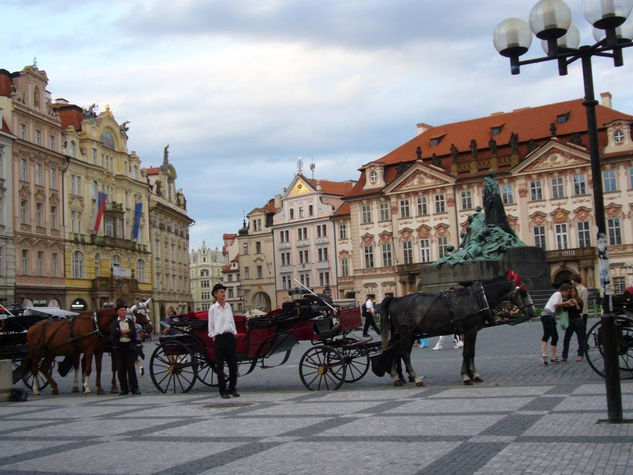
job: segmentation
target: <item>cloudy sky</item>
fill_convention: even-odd
[[[511,76],[508,61],[497,53],[492,44],[493,29],[502,20],[511,16],[527,19],[533,3],[525,0],[337,0],[122,0],[69,2],[65,0],[0,0],[2,57],[0,67],[15,72],[37,59],[37,66],[47,72],[51,95],[85,107],[96,102],[102,111],[108,103],[118,122],[130,121],[128,149],[137,151],[145,167],[160,164],[164,146],[170,144],[170,158],[178,173],[177,185],[186,191],[189,215],[196,221],[191,233],[191,246],[222,246],[222,234],[236,232],[241,226],[243,215],[283,190],[295,174],[298,154],[303,157],[305,173],[309,174],[309,162],[315,162],[315,178],[334,180],[358,179],[358,167],[381,156],[415,136],[418,121],[436,125],[470,119],[496,112],[583,97],[582,75],[578,65],[571,66],[568,77],[558,77],[555,63],[526,66],[518,76]],[[611,91],[615,108],[633,114],[632,50],[625,50],[625,67],[615,69],[609,59],[594,59],[595,92]],[[569,0],[575,23],[581,29],[581,45],[594,42],[582,12],[582,0]],[[543,56],[536,39],[526,57]]]

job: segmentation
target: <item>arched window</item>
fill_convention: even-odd
[[[76,278],[79,279],[84,278],[84,272],[85,268],[84,261],[84,255],[79,251],[74,251],[72,255],[72,278]]]
[[[146,272],[145,264],[144,260],[140,259],[138,261],[137,259],[136,272],[136,277],[138,281],[142,283],[145,282]]]
[[[112,267],[120,267],[121,265],[121,259],[119,255],[114,254],[111,259],[111,263]]]
[[[100,277],[101,271],[101,258],[99,253],[96,253],[94,257],[95,275],[96,278]]]
[[[209,276],[209,271],[208,269],[204,269],[200,271],[200,276],[203,277]]]
[[[40,89],[37,87],[35,87],[33,91],[33,104],[34,108],[39,110],[40,108]]]

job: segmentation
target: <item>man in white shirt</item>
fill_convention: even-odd
[[[381,334],[380,331],[375,322],[375,295],[369,295],[364,305],[363,315],[365,318],[365,322],[363,330],[363,337],[369,337],[369,327],[371,326],[375,332],[379,335]]]
[[[241,396],[236,390],[237,376],[237,360],[236,337],[237,331],[230,304],[226,303],[226,287],[220,283],[216,283],[212,290],[212,294],[217,301],[209,308],[208,315],[208,331],[209,337],[213,339],[214,343],[216,371],[218,378],[218,385],[220,396],[224,399]],[[228,392],[226,385],[226,379],[224,375],[224,363],[226,362],[229,372],[229,381]]]

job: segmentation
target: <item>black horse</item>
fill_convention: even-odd
[[[474,361],[477,332],[486,324],[495,325],[495,319],[504,303],[510,301],[519,309],[516,323],[529,319],[534,315],[534,306],[531,298],[515,272],[509,271],[507,277],[483,283],[476,282],[468,287],[458,289],[453,292],[443,292],[437,295],[417,293],[398,298],[388,297],[383,300],[380,307],[383,349],[382,353],[372,359],[372,369],[377,376],[383,376],[388,369],[397,387],[403,383],[398,376],[396,365],[400,358],[404,361],[410,380],[420,386],[423,385],[411,366],[410,355],[413,342],[416,337],[458,334],[464,334],[463,361],[461,372],[463,384],[471,384],[484,381],[476,371]]]

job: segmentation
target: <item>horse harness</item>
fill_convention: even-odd
[[[91,316],[91,320],[94,328],[91,332],[77,336],[73,336],[73,328],[76,320],[79,316],[66,319],[69,336],[69,339],[62,343],[50,349],[52,350],[63,346],[69,344],[74,347],[77,352],[79,349],[76,343],[79,340],[96,334],[99,338],[107,339],[106,335],[102,333],[99,327],[97,315],[97,311],[94,311]],[[52,334],[48,339],[44,347],[48,348],[48,344],[54,337],[64,326],[60,325]],[[43,333],[41,337],[43,339]]]
[[[446,291],[440,293],[437,298],[443,297],[445,307],[447,308],[450,317],[449,319],[449,323],[458,333],[462,333],[461,322],[475,314],[487,312],[490,317],[492,314],[485,292],[483,285],[479,282],[476,282],[472,285],[477,287],[477,290],[474,292],[469,289],[468,295],[473,295],[477,300],[479,310],[473,314],[469,314],[465,315],[455,310],[459,307],[456,303],[455,293]]]

